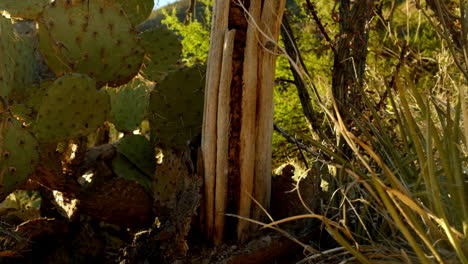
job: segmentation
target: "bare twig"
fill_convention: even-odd
[[[320,154],[297,139],[290,135],[276,124],[273,124],[274,128],[274,130],[280,134],[282,136],[289,142],[296,145],[308,153],[318,157]]]
[[[306,0],[306,6],[312,16],[313,19],[317,25],[320,31],[323,36],[327,41],[329,43],[330,47],[335,54],[336,54],[335,44],[328,34],[318,15],[316,10],[314,4],[312,4],[310,0]]]
[[[319,135],[323,139],[327,139],[326,135],[321,127],[317,125],[319,119],[324,118],[320,114],[314,110],[311,102],[311,98],[310,93],[306,84],[300,73],[299,73],[294,64],[299,65],[301,69],[306,75],[310,77],[310,75],[306,67],[300,52],[299,52],[297,44],[295,40],[294,32],[293,32],[288,19],[286,15],[283,18],[283,25],[281,33],[285,48],[286,53],[290,59],[289,61],[290,65],[290,69],[293,75],[294,79],[294,83],[297,89],[304,115],[313,131]],[[322,118],[318,118],[319,115]]]
[[[395,70],[390,81],[388,85],[388,87],[390,88],[385,90],[384,94],[382,95],[377,107],[380,107],[384,105],[385,101],[388,96],[389,89],[397,90],[396,89],[395,84],[396,86],[396,78],[397,80],[402,65],[404,65],[406,58],[408,47],[408,43],[405,42],[401,50],[398,63],[395,68]]]

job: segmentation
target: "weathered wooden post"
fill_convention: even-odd
[[[269,206],[271,183],[271,141],[273,129],[273,92],[276,55],[275,51],[286,0],[216,0],[214,5],[210,48],[205,95],[205,107],[202,137],[202,150],[205,182],[204,217],[207,236],[218,244],[225,234],[225,212],[233,213],[243,217],[259,219],[261,215],[260,209],[252,205],[252,196],[265,208]],[[240,220],[235,229],[238,240],[247,239],[248,222]]]

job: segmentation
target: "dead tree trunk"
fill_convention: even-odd
[[[216,0],[213,13],[211,40],[205,96],[205,107],[202,137],[202,150],[204,169],[205,190],[204,203],[204,222],[207,236],[216,243],[220,243],[225,235],[235,236],[242,240],[246,238],[249,230],[248,222],[241,220],[236,222],[226,218],[225,214],[230,213],[249,218],[259,219],[261,212],[252,205],[252,198],[256,199],[265,209],[269,206],[271,183],[271,142],[273,127],[273,95],[275,64],[275,49],[286,0]],[[230,232],[224,227],[231,226]],[[234,223],[237,227],[233,228]]]

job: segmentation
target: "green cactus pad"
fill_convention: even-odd
[[[190,140],[201,132],[202,120],[204,89],[204,82],[205,68],[198,66],[182,69],[169,74],[162,82],[156,85],[150,96],[150,120],[152,140],[157,144],[166,147],[171,147],[176,148],[185,147]]]
[[[142,76],[149,80],[160,82],[168,73],[176,68],[176,64],[180,58],[182,51],[182,45],[176,34],[165,28],[157,28],[140,33],[141,39],[141,44],[146,52],[141,71]]]
[[[105,120],[110,107],[109,98],[104,91],[98,91],[94,80],[84,75],[78,74],[69,74],[59,78],[50,86],[42,100],[38,113],[35,126],[34,131],[38,138],[43,142],[54,142],[86,135],[96,130]]]
[[[13,27],[11,21],[0,14],[0,30],[1,34],[0,41],[0,97],[6,98],[10,92],[13,86],[14,78],[14,67],[11,66],[16,64],[16,60],[18,53],[15,47],[16,38]]]
[[[36,50],[33,38],[27,36],[23,36],[16,41],[16,60],[14,64],[14,79],[12,85],[12,90],[10,96],[18,101],[22,101],[27,97],[32,86],[37,84],[39,77],[37,73],[38,66],[37,62],[35,58],[35,52]]]
[[[34,113],[37,113],[42,103],[42,101],[47,91],[52,85],[55,82],[51,81],[43,81],[37,86],[32,86],[28,91],[28,95],[25,101],[25,104],[32,109]]]
[[[147,112],[149,101],[149,93],[148,84],[140,79],[136,78],[127,84],[117,88],[106,89],[110,97],[111,106],[111,110],[109,114],[109,121],[113,123],[117,130],[124,132],[131,132],[140,126],[141,122],[145,119]]]
[[[26,36],[18,37],[14,31],[13,25],[10,20],[0,15],[0,89],[0,96],[5,98],[10,95],[12,95],[18,98],[24,98],[27,93],[26,90],[33,85],[34,82],[38,80],[38,75],[36,74],[37,66],[35,58],[35,50],[33,38]]]
[[[9,108],[14,117],[23,122],[29,123],[33,122],[33,114],[32,109],[24,104],[11,104]]]
[[[154,6],[154,1],[152,0],[117,0],[117,1],[121,6],[127,15],[128,19],[129,19],[133,26],[137,26],[143,22],[148,18],[152,11]]]
[[[137,182],[151,195],[151,182],[149,178],[131,162],[127,158],[120,154],[118,154],[112,161],[112,169],[117,177]]]
[[[12,192],[26,181],[32,174],[38,161],[38,144],[35,138],[24,128],[20,122],[6,113],[2,113],[0,116],[0,178],[0,201],[4,200],[8,194]]]
[[[123,137],[118,143],[117,148],[118,152],[124,156],[140,170],[148,176],[151,177],[154,173],[156,163],[154,147],[150,143],[144,136],[136,135],[131,135]]]
[[[36,19],[42,11],[46,5],[50,4],[50,0],[20,0],[22,1],[16,0],[2,0],[0,3],[0,10],[4,10],[8,12],[12,17],[16,17],[28,19]]]
[[[22,103],[15,103],[10,106],[10,110],[17,119],[29,124],[34,122],[36,118],[37,114],[42,102],[42,99],[53,82],[54,81],[43,81],[38,85],[34,85],[27,89],[26,98],[20,101]]]
[[[51,3],[43,12],[39,20],[39,47],[50,69],[58,75],[75,72],[85,74],[96,79],[98,87],[105,85],[118,86],[127,83],[138,73],[143,59],[144,52],[137,42],[137,34],[120,5],[108,0],[62,0]]]

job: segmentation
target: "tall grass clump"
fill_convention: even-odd
[[[392,263],[468,263],[468,108],[467,84],[468,80],[468,55],[466,42],[468,21],[462,25],[460,31],[462,43],[454,43],[453,31],[446,27],[447,23],[443,20],[446,15],[439,1],[432,1],[435,8],[431,11],[419,10],[419,19],[433,26],[439,37],[439,51],[434,58],[429,59],[439,66],[435,75],[425,76],[425,83],[419,83],[422,79],[414,73],[412,65],[403,62],[398,67],[398,73],[393,75],[391,85],[382,82],[382,87],[369,87],[378,84],[377,76],[368,73],[366,82],[359,90],[365,108],[349,105],[350,113],[340,113],[338,103],[332,98],[332,105],[324,105],[320,99],[316,100],[332,125],[334,131],[344,139],[352,154],[343,155],[336,147],[326,146],[312,139],[306,141],[324,157],[317,157],[317,161],[335,169],[336,175],[330,178],[336,187],[325,204],[338,204],[324,208],[320,211],[272,222],[263,227],[276,227],[281,223],[302,218],[315,218],[321,220],[324,228],[342,246],[318,254],[314,251],[301,262],[306,263],[326,263],[333,258],[353,262],[372,263],[388,261]],[[386,36],[401,44],[400,49],[404,56],[413,56],[414,61],[423,59],[414,55],[414,46],[407,52],[407,45],[416,45],[418,37],[419,25],[416,34],[400,42],[390,33]],[[300,65],[295,64],[296,70],[301,72],[305,82],[313,88],[313,80]],[[342,115],[352,118],[352,124],[343,120]],[[370,90],[386,95],[377,98]],[[464,10],[464,1],[460,1],[460,10]],[[461,11],[460,18],[468,17]]]

